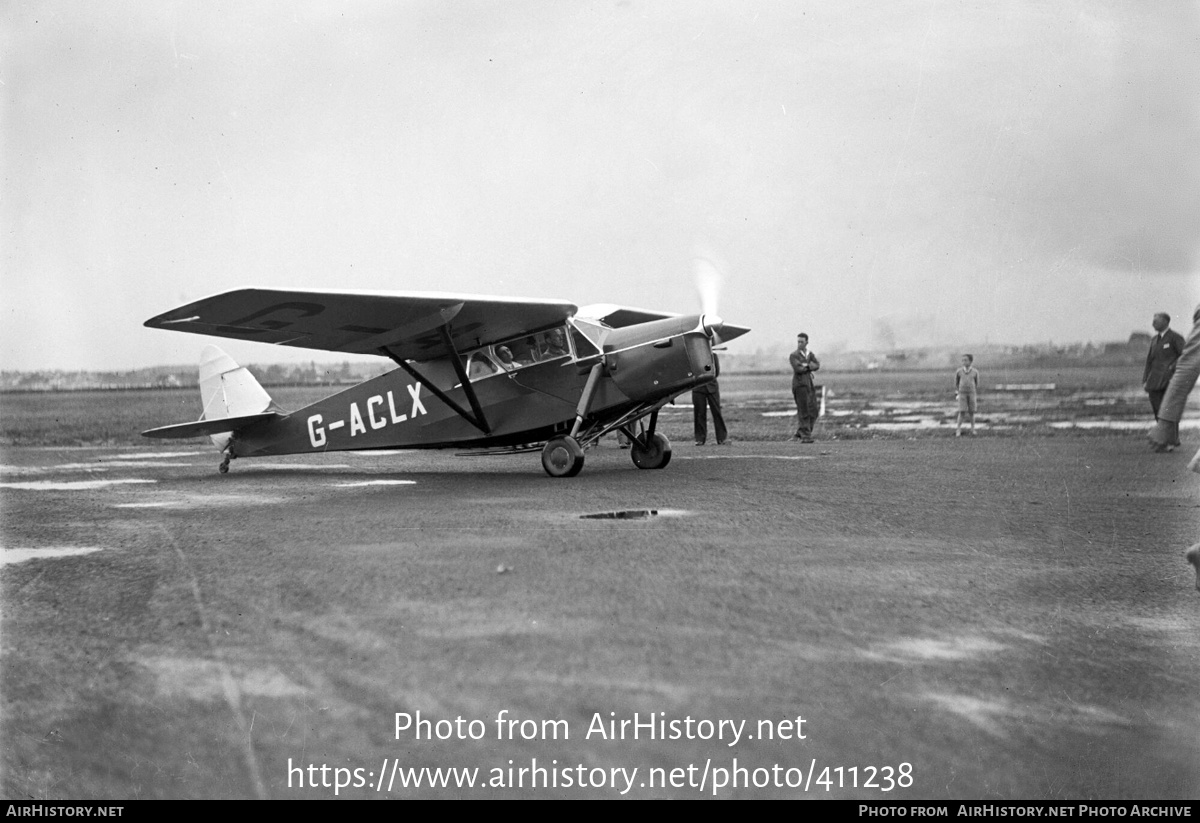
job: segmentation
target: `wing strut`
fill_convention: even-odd
[[[471,408],[471,413],[464,409],[443,391],[429,381],[408,362],[395,355],[385,346],[378,350],[393,361],[465,420],[486,434],[491,434],[491,428],[486,419],[472,385],[464,369],[459,355],[453,343],[449,330],[449,324],[439,328],[444,343],[451,354],[451,361]]]

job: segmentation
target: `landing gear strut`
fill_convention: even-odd
[[[218,468],[219,473],[224,474],[228,473],[229,469],[229,465],[232,458],[229,454],[226,454],[223,459]]]
[[[542,465],[547,474],[553,477],[574,477],[582,470],[584,463],[584,453],[582,448],[574,437],[568,436],[560,436],[552,439],[544,446],[542,453]]]
[[[661,469],[666,467],[671,459],[671,446],[667,437],[656,431],[658,411],[650,413],[647,427],[639,433],[632,425],[623,426],[619,429],[630,441],[631,459],[638,469]]]

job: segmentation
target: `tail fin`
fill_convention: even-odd
[[[224,452],[235,432],[286,416],[247,369],[240,366],[216,346],[208,345],[202,352],[199,379],[204,410],[199,421],[163,426],[142,432],[143,436],[154,438],[184,438],[207,436]]]
[[[203,406],[202,420],[213,420],[251,416],[279,410],[273,400],[248,370],[238,364],[216,345],[206,345],[202,352],[199,373],[199,381]],[[211,435],[212,442],[222,450],[228,445],[232,432]]]

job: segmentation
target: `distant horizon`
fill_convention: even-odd
[[[1016,343],[979,342],[960,345],[935,344],[887,349],[880,348],[827,350],[823,352],[812,346],[814,352],[831,357],[843,357],[915,352],[969,353],[1000,349],[1019,349],[1052,347],[1056,349],[1090,346],[1098,350],[1114,344],[1127,345],[1132,341],[1127,337],[1122,340]],[[376,363],[385,369],[394,364],[386,357],[360,354],[341,354],[316,350],[289,349],[295,359],[283,360],[234,359],[239,365],[258,368],[281,366],[296,367],[311,363],[326,367],[347,364],[366,366]],[[65,367],[24,369],[0,368],[2,374],[62,373],[121,373],[145,371],[178,371],[198,368],[199,354],[195,364],[180,362],[128,367],[111,367],[91,368]],[[718,354],[746,358],[769,356],[778,356],[785,359],[791,348],[782,343],[772,347],[759,347],[746,351],[718,350]],[[1143,333],[1135,330],[1131,335]],[[274,347],[277,354],[281,347]]]

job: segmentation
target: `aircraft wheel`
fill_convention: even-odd
[[[546,473],[552,477],[574,477],[582,470],[584,463],[584,452],[578,442],[570,436],[555,437],[547,443],[542,452],[542,463]]]
[[[641,438],[633,441],[631,448],[631,457],[635,465],[640,469],[660,469],[665,467],[670,461],[672,453],[670,443],[667,437],[660,433],[655,433],[647,443]]]

